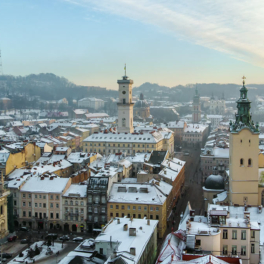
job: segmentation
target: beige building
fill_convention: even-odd
[[[174,153],[174,139],[173,132],[160,130],[152,133],[113,133],[109,132],[99,133],[95,133],[87,138],[83,142],[83,152],[98,152],[103,155],[107,155],[113,153],[120,153],[120,152],[129,154],[129,155],[138,153],[139,152],[150,152],[154,150],[158,150],[169,151],[170,155]]]
[[[67,190],[71,184],[71,178],[61,178],[56,175],[45,174],[41,176],[36,176],[30,177],[20,189],[20,200],[21,216],[19,213],[19,218],[18,220],[21,226],[26,226],[33,229],[62,229],[63,223],[63,208],[62,197]]]
[[[65,231],[78,232],[83,232],[86,230],[86,226],[87,206],[87,185],[72,184],[64,194],[62,198],[63,216],[62,215],[63,225],[63,230]]]

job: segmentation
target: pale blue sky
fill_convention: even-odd
[[[133,79],[136,86],[148,81],[162,85],[173,86],[181,84],[209,82],[224,83],[241,83],[241,76],[246,74],[248,83],[264,83],[264,22],[263,18],[264,5],[262,1],[254,0],[250,1],[250,7],[247,0],[235,0],[229,5],[227,0],[215,0],[213,5],[210,0],[191,0],[108,0],[0,0],[0,47],[2,51],[3,70],[5,74],[24,75],[50,72],[67,78],[76,84],[102,86],[112,89],[117,89],[116,80],[122,76],[124,64],[127,63],[127,75]]]

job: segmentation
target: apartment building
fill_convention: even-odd
[[[129,218],[131,217],[141,219],[145,217],[148,219],[152,219],[159,220],[158,229],[158,234],[159,238],[162,238],[165,232],[167,227],[166,200],[166,196],[157,188],[155,184],[128,183],[127,183],[114,183],[112,186],[109,197],[107,206],[107,210],[108,220],[114,217],[122,217],[126,216]]]
[[[34,229],[62,229],[63,223],[62,221],[63,219],[62,197],[63,195],[71,185],[71,178],[61,178],[54,174],[44,174],[41,176],[33,176],[28,179],[20,189],[20,206],[22,214],[18,217],[19,224]]]
[[[71,184],[67,191],[63,194],[62,199],[62,213],[63,229],[64,231],[79,232],[84,232],[86,229],[87,204],[87,185]]]
[[[154,263],[157,253],[157,228],[158,220],[136,219],[132,217],[130,218],[120,218],[113,220],[112,218],[109,222],[102,230],[101,234],[95,239],[95,250],[101,254],[106,255],[108,259],[105,263],[110,263],[114,264],[123,263],[146,264],[150,264]]]

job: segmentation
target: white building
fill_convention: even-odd
[[[103,229],[101,233],[95,240],[95,250],[100,253],[106,255],[109,259],[104,263],[111,263],[111,260],[116,259],[120,259],[118,263],[150,264],[154,263],[156,255],[157,245],[157,226],[159,221],[157,220],[138,219],[128,218],[119,218],[115,220],[111,220]]]
[[[78,107],[85,108],[91,108],[95,110],[102,109],[104,106],[104,101],[102,99],[92,98],[84,98],[78,101]]]

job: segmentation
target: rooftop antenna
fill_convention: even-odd
[[[0,75],[3,75],[2,60],[1,53],[1,49],[0,51]]]
[[[124,67],[125,75],[123,76],[126,76],[126,63]]]

